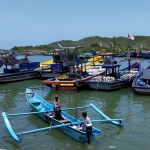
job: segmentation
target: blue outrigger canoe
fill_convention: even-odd
[[[36,93],[35,93],[30,89],[27,88],[26,91],[26,98],[29,103],[31,107],[34,112],[24,113],[14,114],[10,114],[6,115],[5,111],[4,113],[3,111],[2,115],[9,132],[13,138],[15,140],[20,143],[22,141],[21,139],[21,135],[50,129],[57,128],[63,132],[76,140],[80,142],[84,142],[88,141],[88,139],[86,135],[86,132],[82,130],[79,127],[82,122],[83,124],[83,122],[66,113],[65,110],[73,110],[86,108],[90,108],[92,107],[94,109],[106,119],[104,120],[91,120],[91,122],[109,122],[119,126],[124,126],[123,120],[121,119],[111,119],[100,111],[97,107],[92,104],[90,104],[90,106],[81,107],[71,108],[62,109],[61,116],[62,114],[62,118],[61,120],[57,120],[53,114],[53,105],[49,103],[41,97]],[[29,114],[36,114],[49,124],[50,126],[43,128],[37,129],[19,133],[16,134],[10,124],[8,118],[8,116],[31,115]],[[98,136],[100,133],[102,131],[94,127],[92,127],[92,133],[90,137],[91,142],[94,138],[94,136]]]

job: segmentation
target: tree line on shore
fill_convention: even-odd
[[[22,53],[26,51],[30,51],[30,52],[34,51],[45,52],[49,52],[49,50],[60,48],[59,46],[58,48],[57,42],[63,46],[65,47],[68,46],[74,46],[79,45],[84,47],[82,50],[82,52],[90,52],[92,48],[98,51],[112,52],[112,51],[117,53],[118,52],[122,52],[128,49],[129,46],[131,51],[132,50],[136,49],[138,51],[144,50],[146,49],[150,49],[150,36],[135,36],[135,39],[133,40],[129,40],[128,37],[122,37],[124,36],[116,37],[111,37],[113,38],[94,36],[90,36],[92,37],[87,37],[78,41],[66,40],[58,41],[51,43],[43,45],[29,46],[15,46],[10,50],[15,50],[19,53]]]

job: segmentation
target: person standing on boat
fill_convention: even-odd
[[[61,120],[61,105],[60,100],[59,100],[57,95],[55,95],[54,106],[55,117],[57,120]]]
[[[86,135],[88,139],[88,144],[90,144],[90,138],[92,131],[92,124],[89,117],[88,117],[86,112],[82,112],[82,115],[84,119],[84,123],[82,125],[82,130],[86,132]]]

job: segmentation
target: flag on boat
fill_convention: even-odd
[[[101,48],[102,46],[102,45],[100,41],[99,44]]]
[[[114,47],[114,45],[111,41],[111,46]]]
[[[134,40],[135,36],[128,34],[128,39],[133,40]]]

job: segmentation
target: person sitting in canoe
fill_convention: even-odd
[[[82,115],[84,119],[84,123],[80,126],[82,126],[82,130],[86,132],[86,136],[88,137],[88,144],[90,144],[90,138],[92,131],[92,124],[89,117],[88,117],[86,112],[82,112]]]
[[[60,100],[59,100],[57,95],[55,95],[54,105],[54,109],[55,117],[57,120],[61,120],[61,105]]]

